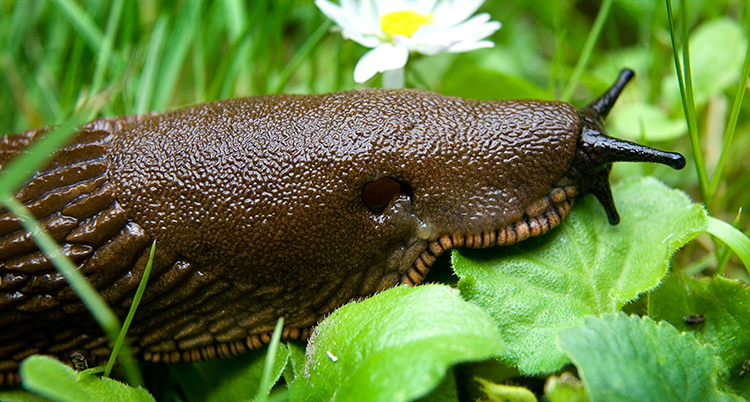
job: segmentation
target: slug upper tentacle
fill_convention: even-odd
[[[305,339],[318,320],[350,300],[365,297],[398,284],[419,285],[438,256],[454,247],[485,247],[510,244],[545,233],[563,222],[579,193],[593,193],[602,202],[611,224],[619,221],[607,180],[612,161],[654,161],[679,169],[685,165],[682,156],[607,137],[602,122],[633,73],[626,69],[611,90],[580,111],[568,103],[529,100],[474,101],[415,90],[363,90],[308,96],[280,95],[218,101],[165,113],[95,120],[87,125],[15,194],[34,214],[120,317],[126,314],[148,259],[148,245],[159,240],[151,278],[128,335],[134,350],[145,359],[166,362],[194,361],[234,355],[267,343],[278,317],[285,317],[284,337]],[[109,354],[109,343],[88,312],[12,214],[0,210],[0,383],[17,383],[18,362],[32,353],[52,354],[72,364],[71,355],[97,365]],[[0,145],[0,167],[26,148],[42,131],[5,136]]]

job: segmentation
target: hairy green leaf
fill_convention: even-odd
[[[742,69],[747,42],[740,23],[728,18],[719,18],[701,24],[690,34],[690,65],[692,73],[695,98],[695,104],[700,105],[705,104],[709,98],[721,92],[735,84]],[[671,105],[677,105],[679,101],[679,92],[676,78],[672,76],[664,79],[665,94]],[[716,45],[721,42],[721,46]]]
[[[77,372],[55,359],[47,356],[33,355],[22,362],[20,368],[22,379],[22,384],[25,389],[56,401],[90,401],[94,402],[103,401],[154,401],[153,397],[145,390],[139,387],[133,388],[115,380],[104,377],[100,378],[90,371]]]
[[[602,208],[592,195],[578,200],[566,221],[551,233],[507,247],[496,247],[485,250],[464,250],[453,254],[454,269],[461,279],[458,286],[465,297],[488,311],[497,321],[508,349],[502,359],[526,373],[553,372],[569,361],[556,346],[553,337],[561,330],[578,324],[584,316],[619,311],[624,304],[656,286],[667,271],[669,259],[675,251],[706,228],[706,216],[702,207],[691,202],[685,193],[668,188],[652,178],[629,179],[614,188],[614,197],[621,215],[621,223],[616,226],[609,225]]]
[[[665,110],[655,105],[643,102],[632,103],[621,105],[617,114],[613,115],[611,121],[609,129],[611,135],[638,140],[642,133],[645,139],[649,141],[661,141],[670,140],[682,136],[687,133],[687,128],[682,117],[676,118],[672,118],[667,114]]]
[[[746,283],[720,277],[695,279],[679,274],[673,274],[668,277],[661,286],[649,295],[649,316],[654,319],[667,321],[679,330],[692,333],[701,344],[713,346],[723,361],[731,384],[736,390],[741,390],[743,396],[750,397],[750,384],[742,373],[744,361],[750,359],[750,312],[750,291]],[[705,320],[696,324],[695,314],[697,314]]]
[[[7,402],[46,402],[51,400],[34,394],[29,392],[18,389],[13,389],[15,390],[0,391],[0,401]]]
[[[647,317],[629,316],[619,313],[585,318],[584,325],[562,331],[559,335],[559,344],[576,366],[592,402],[608,401],[740,401],[740,397],[723,391],[718,381],[722,364],[712,349],[701,345],[689,334],[681,333],[666,322],[657,323]]]
[[[412,288],[402,286],[390,289],[364,301],[351,303],[337,310],[323,321],[316,330],[308,346],[306,365],[302,376],[297,376],[290,390],[292,400],[319,400],[354,401],[409,401],[426,394],[438,384],[452,365],[459,362],[482,360],[501,354],[504,349],[497,326],[485,312],[462,299],[457,291],[442,285],[426,285]]]

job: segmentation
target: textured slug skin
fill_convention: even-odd
[[[97,120],[89,124],[16,194],[58,241],[117,314],[124,316],[140,279],[151,241],[158,240],[154,270],[130,333],[132,346],[146,359],[171,362],[207,359],[239,353],[264,343],[279,316],[285,317],[285,337],[305,338],[318,319],[348,301],[401,283],[418,284],[426,272],[414,271],[415,262],[430,248],[447,249],[529,219],[527,211],[563,182],[574,158],[581,124],[574,108],[566,103],[534,101],[473,101],[414,90],[364,90],[311,96],[269,96],[219,101],[158,115]],[[77,298],[12,215],[3,211],[0,220],[0,368],[0,382],[14,382],[19,361],[33,353],[52,354],[69,363],[71,352],[79,352],[94,364],[109,353],[107,341]],[[372,210],[363,201],[363,188],[379,178],[391,178],[400,186],[383,208]],[[3,166],[38,135],[38,130],[4,137],[0,145],[0,162]]]

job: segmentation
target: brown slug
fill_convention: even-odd
[[[277,95],[218,101],[160,114],[99,119],[83,126],[70,143],[53,155],[48,164],[16,193],[121,318],[126,314],[147,262],[151,241],[159,240],[153,271],[128,337],[138,356],[151,361],[180,362],[226,357],[267,343],[278,317],[285,317],[284,338],[305,339],[319,319],[345,303],[400,284],[419,285],[437,256],[454,247],[485,247],[510,244],[550,231],[566,217],[577,194],[593,193],[601,202],[612,225],[619,222],[607,179],[613,161],[659,162],[681,170],[684,157],[606,136],[602,122],[634,72],[625,69],[609,91],[580,111],[568,103],[530,100],[474,101],[416,90],[369,89],[319,95]],[[80,301],[13,215],[4,209],[0,213],[0,384],[18,383],[18,362],[32,354],[51,354],[70,364],[72,354],[98,365],[110,352],[109,342]],[[0,167],[22,151],[44,130],[4,136],[0,144]]]

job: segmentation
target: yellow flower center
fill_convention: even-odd
[[[419,28],[424,25],[432,23],[432,14],[424,15],[420,14],[412,10],[403,10],[388,13],[380,17],[380,23],[383,32],[392,38],[396,35],[401,35],[409,37]]]

